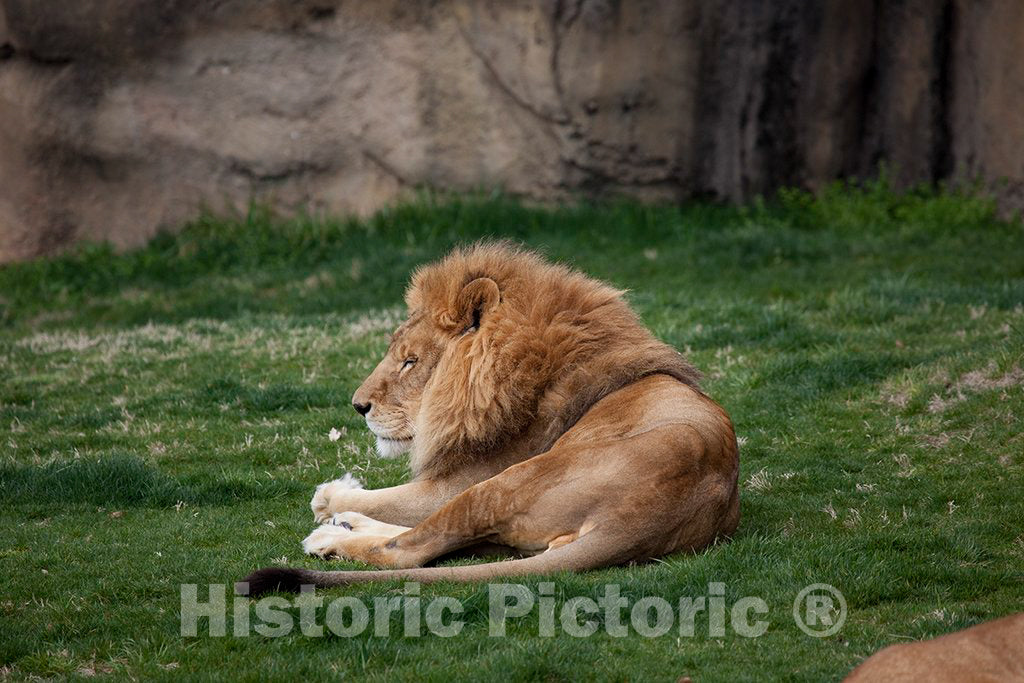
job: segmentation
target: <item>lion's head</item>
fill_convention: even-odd
[[[675,351],[653,338],[623,301],[621,292],[574,271],[502,242],[480,244],[451,252],[444,260],[417,270],[405,295],[409,318],[394,332],[386,355],[353,396],[353,404],[377,439],[378,451],[385,457],[412,450],[411,465],[414,473],[445,469],[500,447],[538,421],[549,422],[539,431],[555,438],[601,396],[645,374],[663,371],[695,385],[697,374]]]
[[[387,353],[354,394],[352,400],[353,407],[365,418],[368,428],[376,436],[378,453],[384,457],[390,457],[406,452],[411,448],[415,434],[415,418],[419,411],[423,391],[440,359],[443,342],[431,324],[421,314],[410,318],[393,333]]]
[[[390,457],[411,450],[415,437],[424,394],[440,365],[442,374],[451,373],[454,360],[464,356],[471,342],[470,337],[479,331],[483,317],[490,314],[500,302],[500,294],[496,282],[485,276],[467,282],[447,299],[432,301],[428,307],[418,300],[416,308],[410,305],[409,317],[394,332],[386,355],[353,395],[353,407],[365,417],[368,427],[377,439],[377,449],[381,456]],[[410,290],[410,297],[417,298]]]

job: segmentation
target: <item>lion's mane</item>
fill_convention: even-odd
[[[699,374],[676,350],[655,338],[642,324],[623,298],[623,292],[562,265],[546,262],[537,255],[506,242],[489,242],[455,250],[441,261],[416,270],[405,296],[411,317],[429,316],[440,334],[455,336],[425,387],[418,416],[411,466],[417,476],[440,475],[520,439],[531,455],[545,451],[593,405],[607,394],[655,372],[669,375],[697,389]],[[499,298],[488,311],[474,311],[475,333],[464,334],[463,324],[469,284],[484,277],[496,283]]]

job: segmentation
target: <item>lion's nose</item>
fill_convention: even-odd
[[[364,416],[370,411],[371,407],[371,403],[363,403],[353,402],[352,405],[355,410],[361,415]]]

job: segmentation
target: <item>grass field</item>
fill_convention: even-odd
[[[540,211],[500,198],[421,200],[362,221],[278,219],[261,210],[237,219],[206,218],[125,255],[92,245],[57,258],[0,268],[0,678],[118,676],[265,679],[364,677],[381,681],[451,678],[669,680],[835,680],[884,644],[930,637],[1024,608],[1024,225],[998,221],[986,200],[927,191],[895,194],[877,183],[863,188],[834,188],[816,199],[791,191],[772,202],[742,207],[644,207],[627,203]],[[401,318],[401,293],[410,269],[458,244],[486,236],[507,236],[629,290],[632,303],[658,336],[682,350],[706,373],[706,391],[730,412],[741,440],[742,521],[733,540],[697,555],[670,556],[663,563],[554,577],[556,604],[618,584],[626,598],[706,596],[709,582],[725,583],[725,604],[756,595],[770,607],[762,637],[710,636],[708,613],[697,614],[694,636],[608,635],[539,637],[536,617],[511,622],[507,637],[489,637],[486,586],[423,585],[421,600],[448,595],[463,602],[465,626],[457,637],[400,637],[401,614],[391,615],[392,636],[322,637],[219,637],[179,635],[180,583],[231,583],[259,566],[277,563],[324,568],[330,563],[302,556],[298,542],[313,528],[308,502],[315,484],[352,470],[373,487],[400,483],[407,474],[402,460],[380,460],[348,398],[385,349],[387,333]],[[795,625],[791,607],[800,588],[819,581],[843,592],[850,610],[838,635],[808,637]],[[400,583],[327,591],[326,598],[401,596]],[[535,590],[542,579],[520,581]]]

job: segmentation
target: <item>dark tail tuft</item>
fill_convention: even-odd
[[[277,567],[269,567],[257,570],[235,585],[235,594],[257,597],[266,593],[275,592],[283,592],[298,593],[303,585],[314,585],[313,573],[308,570]]]

